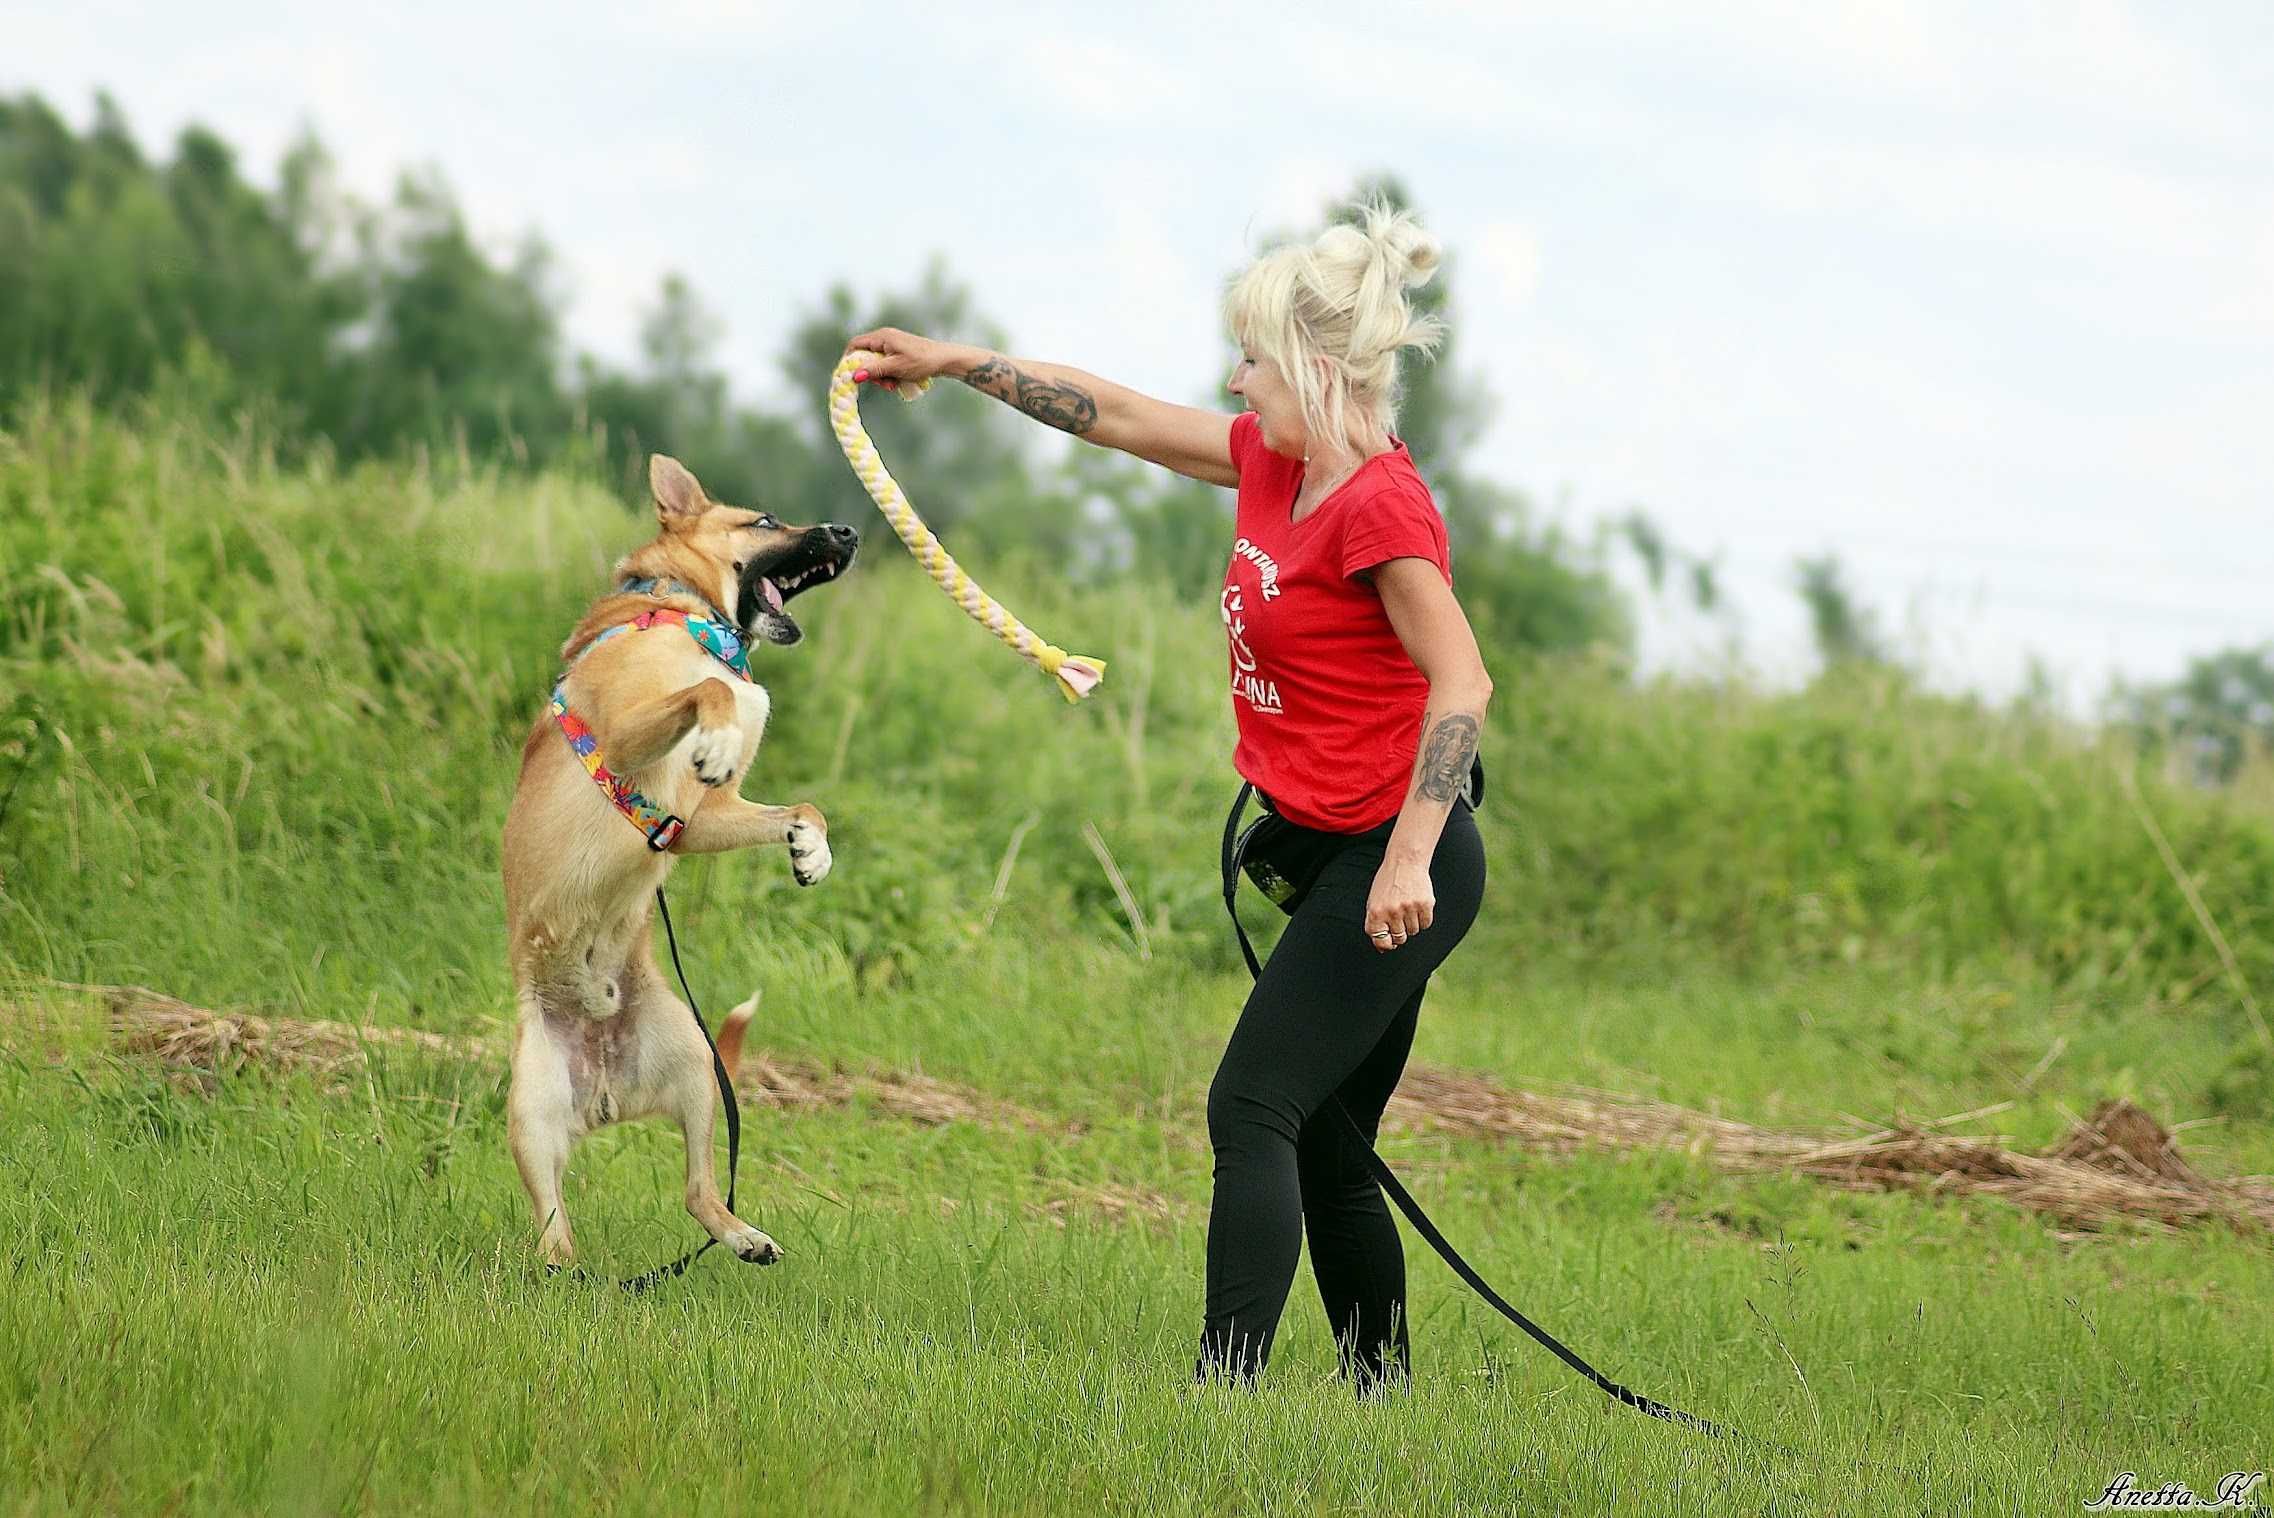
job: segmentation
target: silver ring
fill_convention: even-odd
[[[1376,930],[1369,935],[1372,938],[1389,938],[1394,936],[1391,931],[1387,929]]]

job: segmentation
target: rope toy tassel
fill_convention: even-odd
[[[971,579],[917,515],[896,481],[892,479],[859,418],[856,372],[880,360],[881,354],[857,350],[846,353],[834,370],[828,392],[828,416],[847,461],[897,535],[943,593],[1011,649],[1050,676],[1068,702],[1078,701],[1095,689],[1104,676],[1106,661],[1091,656],[1074,655],[1041,639]],[[897,389],[903,401],[911,401],[932,383],[926,380]]]

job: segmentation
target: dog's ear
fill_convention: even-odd
[[[666,524],[694,519],[709,509],[710,504],[695,476],[674,458],[660,454],[652,454],[649,463],[649,480],[659,519]]]

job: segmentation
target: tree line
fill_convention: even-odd
[[[549,248],[531,233],[506,257],[486,253],[438,171],[405,172],[384,204],[368,204],[343,191],[324,144],[306,133],[286,153],[270,190],[247,179],[236,151],[210,128],[186,127],[163,158],[144,152],[114,100],[101,96],[84,132],[32,94],[0,101],[0,408],[39,394],[80,392],[107,406],[152,397],[226,416],[258,415],[287,446],[323,446],[348,461],[422,447],[525,467],[593,463],[633,491],[647,451],[685,457],[723,498],[768,506],[793,519],[858,518],[864,501],[826,429],[819,392],[848,332],[887,323],[1007,348],[1008,338],[937,259],[908,288],[867,299],[837,285],[803,308],[777,358],[783,375],[811,406],[783,415],[737,401],[717,358],[723,325],[683,275],[667,275],[642,315],[638,362],[620,366],[568,349]],[[1085,577],[1151,574],[1191,598],[1212,596],[1221,576],[1226,503],[1220,493],[1087,448],[1048,457],[1024,422],[983,398],[947,385],[916,416],[872,406],[868,425],[933,524],[983,554],[1030,554]],[[1478,474],[1467,461],[1490,404],[1444,355],[1412,380],[1400,430],[1440,493],[1477,620],[1502,645],[1552,649],[1628,645],[1631,619],[1604,561],[1609,539],[1580,539],[1541,525],[1523,496]],[[1356,186],[1406,200],[1394,179]],[[1424,293],[1437,309],[1451,298],[1443,278]]]
[[[0,99],[0,415],[41,394],[83,393],[102,406],[152,399],[222,418],[257,417],[286,448],[322,447],[349,461],[423,448],[516,467],[597,467],[637,503],[647,451],[686,458],[720,496],[800,520],[861,519],[867,507],[827,428],[819,392],[848,332],[885,323],[1005,348],[1010,342],[943,262],[934,260],[908,288],[865,298],[840,283],[804,306],[776,358],[790,393],[812,399],[787,415],[738,402],[718,359],[722,322],[681,274],[666,275],[641,317],[638,361],[622,366],[568,349],[549,247],[533,232],[504,257],[485,252],[439,171],[404,172],[383,204],[343,192],[330,154],[311,132],[290,147],[269,190],[245,177],[236,150],[205,126],[185,127],[165,158],[145,153],[113,99],[101,95],[83,132],[34,94]],[[941,386],[922,408],[869,407],[869,429],[932,524],[985,560],[1026,554],[1080,580],[1147,575],[1188,599],[1212,597],[1222,575],[1226,503],[1221,493],[1094,449],[1048,454],[1028,424],[960,386]],[[1630,553],[1646,593],[1717,607],[1714,564],[1676,546],[1640,511],[1588,536],[1565,533],[1472,459],[1493,404],[1485,386],[1460,368],[1455,338],[1409,376],[1399,430],[1445,511],[1467,607],[1483,638],[1504,649],[1632,651],[1633,609],[1608,571],[1613,548]],[[2213,775],[2231,775],[2252,743],[2274,743],[2274,650],[2237,648],[2207,656],[2177,682],[2116,693],[2112,716],[2195,744]],[[1794,566],[1826,672],[1900,664],[1830,557]],[[1459,250],[1418,299],[1434,315],[1453,304]],[[1412,204],[1395,177],[1373,176],[1326,215],[1367,194]]]

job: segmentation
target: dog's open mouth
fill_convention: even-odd
[[[737,615],[744,629],[778,645],[794,644],[802,638],[802,631],[786,610],[787,603],[801,593],[838,578],[849,567],[857,550],[858,536],[851,528],[829,525],[810,529],[784,551],[770,558],[752,560],[742,571]]]
[[[783,610],[786,602],[804,590],[834,579],[842,572],[844,564],[823,562],[789,574],[774,574],[759,576],[759,587],[768,610],[778,613]]]

